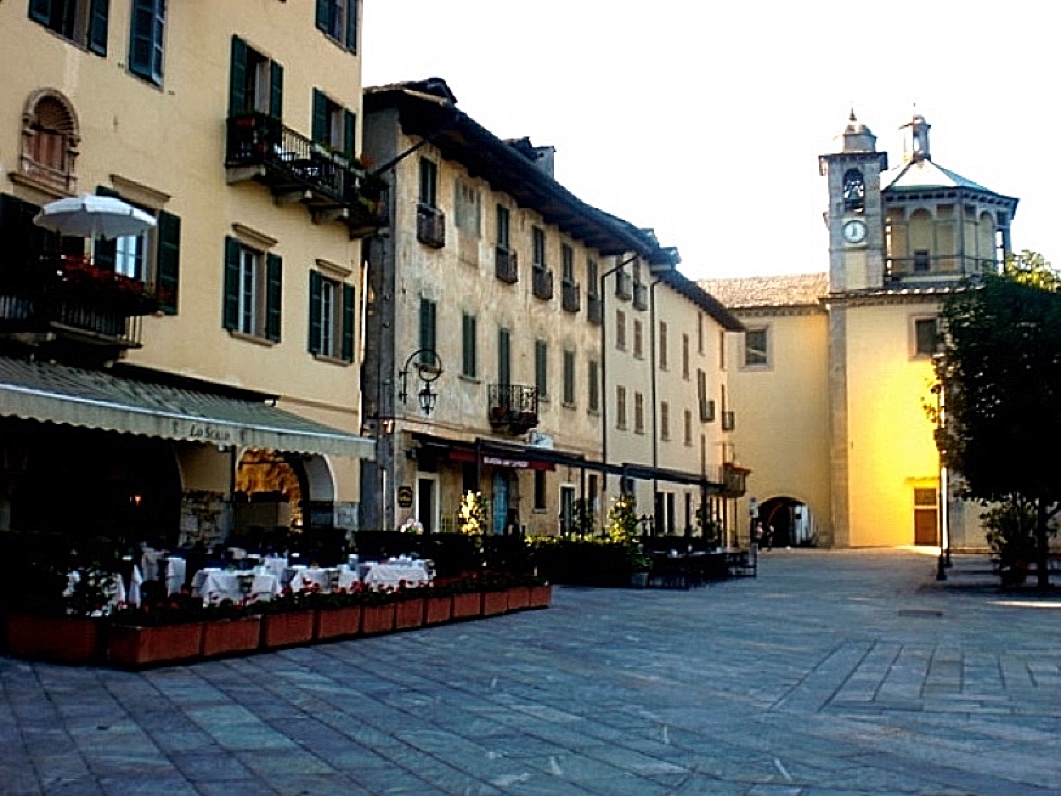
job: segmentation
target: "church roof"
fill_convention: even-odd
[[[731,310],[746,308],[771,307],[814,306],[829,293],[829,280],[826,272],[804,274],[729,278],[700,280],[699,285]]]
[[[936,188],[965,188],[992,193],[992,191],[925,158],[904,162],[898,166],[884,172],[881,176],[881,190],[892,190]]]

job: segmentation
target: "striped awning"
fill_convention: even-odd
[[[0,416],[39,421],[174,440],[208,443],[219,447],[236,446],[367,459],[375,459],[375,441],[294,415],[264,401],[241,399],[122,377],[103,370],[87,370],[50,363],[31,362],[0,357]]]

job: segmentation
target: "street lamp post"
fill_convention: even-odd
[[[422,386],[418,392],[418,403],[425,415],[430,415],[434,409],[438,395],[432,387],[433,382],[437,380],[443,373],[442,362],[438,354],[433,349],[421,348],[410,355],[398,375],[399,383],[398,399],[407,404],[408,396],[408,376],[410,368],[414,367]],[[413,359],[417,360],[414,366]]]

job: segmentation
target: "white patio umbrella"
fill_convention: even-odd
[[[82,196],[59,199],[43,206],[32,221],[39,226],[65,236],[90,238],[101,237],[108,239],[136,235],[156,225],[155,218],[116,197],[87,194]]]

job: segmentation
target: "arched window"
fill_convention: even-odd
[[[864,207],[865,191],[864,181],[862,173],[857,169],[850,169],[844,174],[843,189],[844,209],[847,211],[860,210]]]
[[[79,139],[77,118],[69,101],[57,91],[46,89],[34,93],[27,101],[23,115],[22,146],[20,162],[20,170],[23,175],[45,186],[64,193],[73,193],[77,190],[74,167]]]

